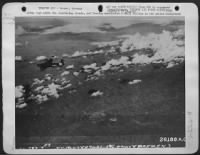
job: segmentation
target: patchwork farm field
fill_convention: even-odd
[[[49,34],[25,34],[17,36],[15,72],[16,110],[16,148],[27,148],[31,147],[48,148],[87,145],[115,145],[160,144],[159,137],[185,137],[185,71],[184,48],[184,39],[183,35],[179,29],[175,29],[171,30],[169,25],[163,27],[158,25],[156,30],[152,24],[145,24],[141,29],[136,25],[127,27],[123,29],[112,31],[108,34],[103,34],[95,32],[91,33],[83,33],[75,34],[71,33]],[[54,61],[59,64],[60,60],[65,60],[63,65],[49,66],[42,70],[38,64],[45,63],[52,55]],[[184,142],[173,143],[172,146],[185,146]],[[118,36],[124,34],[119,38]]]

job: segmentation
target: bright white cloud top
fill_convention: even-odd
[[[35,60],[39,61],[47,59],[47,57],[45,56],[39,56],[35,58],[37,59]]]
[[[22,61],[22,59],[23,61],[22,56],[15,56],[15,61]]]
[[[110,60],[110,62],[107,62],[106,66],[104,66],[104,69],[109,68],[110,65],[115,64],[115,65],[133,63],[133,64],[142,63],[150,63],[163,58],[164,62],[168,62],[172,60],[177,59],[177,57],[183,57],[185,56],[185,52],[184,41],[182,38],[184,37],[184,32],[183,28],[178,30],[173,32],[167,31],[164,30],[162,33],[158,34],[154,33],[150,33],[146,35],[142,35],[139,33],[137,33],[133,35],[125,35],[117,36],[122,39],[120,40],[122,41],[116,40],[116,41],[93,43],[99,47],[109,46],[113,47],[117,45],[118,46],[120,47],[120,51],[122,52],[126,52],[143,49],[151,49],[154,53],[154,55],[150,57],[146,54],[145,53],[141,54],[137,53],[133,54],[133,58],[132,62],[127,62],[128,58],[121,58],[117,60]]]

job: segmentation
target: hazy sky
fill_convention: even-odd
[[[41,30],[42,35],[43,34],[49,34],[67,32],[77,33],[90,32],[94,32],[105,33],[107,32],[99,28],[101,27],[118,29],[127,27],[133,24],[144,23],[150,23],[164,25],[169,24],[174,21],[184,21],[184,17],[175,17],[169,16],[171,17],[30,17],[22,17],[16,18],[16,34],[21,34],[25,33],[28,28],[28,31],[36,31],[34,32]]]

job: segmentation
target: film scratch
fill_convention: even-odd
[[[2,46],[3,112],[4,116],[3,120],[4,150],[8,153],[22,154],[33,153],[86,153],[90,154],[101,153],[123,154],[128,153],[194,153],[198,148],[198,9],[193,3],[100,3],[8,3],[3,6],[2,13]]]

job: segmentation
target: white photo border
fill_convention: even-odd
[[[107,154],[160,154],[184,154],[193,153],[197,151],[199,142],[198,137],[199,122],[198,117],[199,110],[198,85],[198,62],[199,64],[198,55],[198,8],[195,4],[191,3],[8,3],[3,6],[2,11],[2,74],[3,96],[3,143],[4,151],[8,153],[21,154],[29,154],[27,153],[36,154],[41,154],[45,153],[52,154],[62,154],[66,153],[75,154],[94,154],[98,153]],[[97,11],[98,4],[102,4],[103,6],[110,5],[138,5],[171,6],[173,7],[177,5],[180,7],[181,16],[185,17],[185,87],[185,94],[186,98],[185,102],[185,115],[186,127],[185,125],[186,135],[186,147],[182,148],[119,148],[85,149],[16,149],[15,146],[15,77],[15,17],[25,17],[32,16],[25,13],[20,10],[23,5],[29,9],[37,9],[38,6],[65,6],[69,7],[76,6],[92,11]],[[97,16],[103,16],[101,15],[94,15]]]

